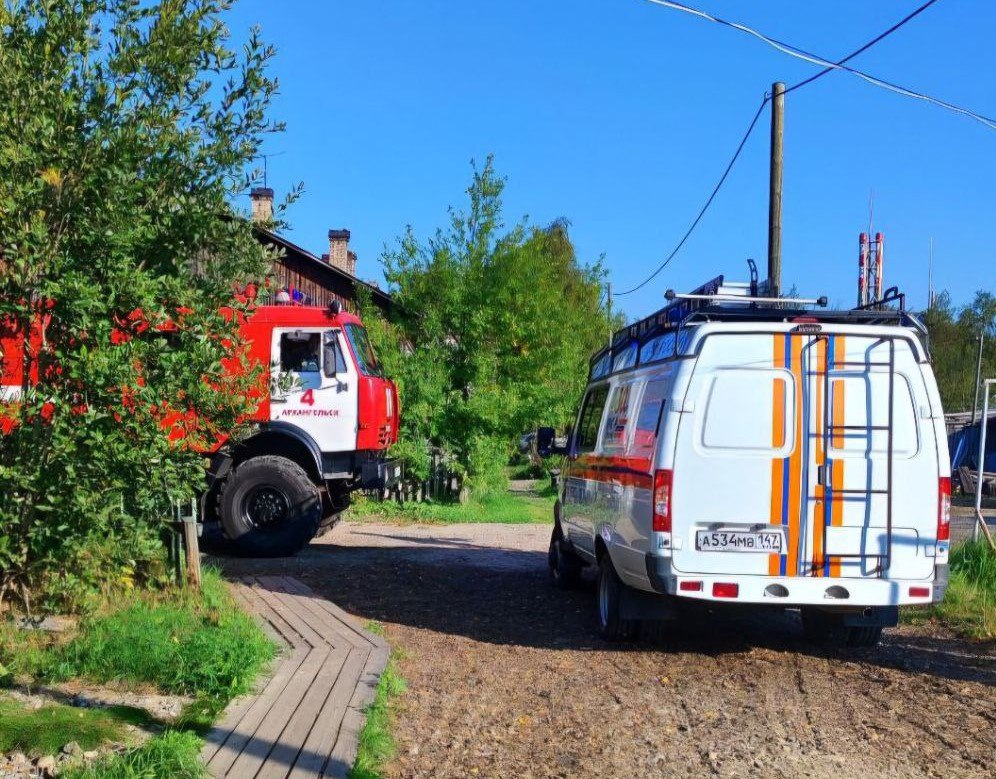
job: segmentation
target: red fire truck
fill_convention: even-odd
[[[395,384],[385,377],[360,319],[335,305],[325,308],[290,305],[257,305],[241,327],[251,363],[268,366],[269,383],[252,418],[252,434],[236,443],[223,438],[205,452],[210,462],[207,487],[201,498],[203,518],[219,522],[225,537],[236,552],[251,556],[281,556],[295,553],[320,532],[332,526],[350,502],[350,493],[356,489],[392,487],[402,477],[400,464],[385,457],[389,446],[398,439],[399,405]],[[15,402],[22,388],[22,338],[0,332],[0,404]]]

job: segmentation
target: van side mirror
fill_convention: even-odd
[[[567,444],[558,445],[555,428],[549,427],[542,427],[537,429],[536,440],[536,444],[537,452],[541,458],[547,458],[556,455],[567,455]]]

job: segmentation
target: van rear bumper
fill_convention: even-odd
[[[947,566],[936,566],[933,580],[906,580],[882,578],[776,577],[744,575],[690,574],[673,571],[670,558],[647,554],[646,559],[647,578],[655,592],[688,599],[733,603],[744,603],[786,606],[814,606],[845,609],[872,606],[899,606],[928,604],[942,599],[947,581]],[[732,587],[715,585],[736,585],[734,596]]]

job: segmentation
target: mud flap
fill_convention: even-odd
[[[662,620],[673,619],[677,617],[677,611],[668,597],[635,589],[629,586],[623,586],[620,592],[620,618],[627,620]]]
[[[899,606],[884,606],[882,607],[870,607],[861,611],[846,612],[841,615],[841,624],[847,627],[893,627],[897,625],[899,620]]]

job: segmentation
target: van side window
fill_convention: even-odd
[[[633,384],[624,384],[616,387],[613,392],[606,416],[602,441],[602,448],[605,453],[620,453],[625,450],[626,440],[626,432],[629,420],[629,407]]]
[[[608,387],[603,385],[594,389],[588,394],[579,419],[577,438],[577,449],[578,453],[590,452],[594,450],[597,442],[599,426],[608,393]]]
[[[666,390],[668,382],[662,380],[648,381],[644,391],[638,415],[636,421],[631,451],[632,456],[649,458],[653,456],[661,416],[665,401]]]

